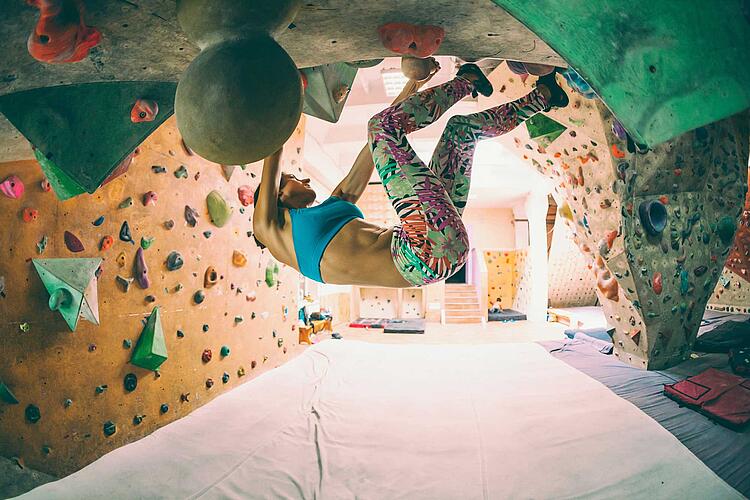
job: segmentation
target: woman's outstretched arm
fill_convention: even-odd
[[[334,196],[343,199],[352,203],[356,203],[362,195],[368,185],[374,169],[374,162],[368,145],[366,144],[359,153],[350,171],[331,194]],[[410,80],[406,83],[400,94],[393,101],[392,105],[398,104],[413,94],[439,70],[439,66],[435,61],[435,70],[429,77],[422,81]]]

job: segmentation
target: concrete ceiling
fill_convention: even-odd
[[[319,199],[325,198],[348,172],[356,156],[366,142],[366,125],[369,118],[389,105],[393,97],[386,96],[382,76],[383,71],[400,67],[400,58],[388,58],[378,66],[359,71],[339,122],[335,124],[309,117],[306,124],[305,161],[305,170],[313,179]],[[479,145],[475,155],[469,205],[475,207],[510,207],[525,199],[530,192],[536,189],[550,190],[546,180],[519,157],[513,141],[515,134],[526,132],[520,131],[501,138],[483,141]],[[453,106],[439,121],[426,128],[409,135],[409,140],[421,159],[428,162],[449,117],[458,114],[469,114],[494,106],[499,102],[467,98]],[[439,84],[453,78],[456,68],[452,57],[438,57],[442,69],[428,85]],[[376,171],[370,180],[380,182]],[[508,99],[495,98],[501,102]]]
[[[438,53],[457,56],[470,60],[492,57],[564,65],[560,57],[530,31],[490,0],[380,0],[373,2],[342,0],[307,0],[291,28],[277,38],[300,68],[338,61],[378,58],[390,55],[378,40],[376,28],[384,23],[398,21],[442,26],[448,34]],[[25,43],[38,17],[38,10],[19,0],[0,0],[0,38],[3,42],[3,50],[0,54],[0,95],[33,88],[86,82],[132,80],[176,81],[198,51],[183,34],[176,20],[174,0],[86,0],[86,23],[99,29],[103,35],[103,41],[81,62],[69,64],[42,64],[29,56]],[[4,118],[0,116],[0,161],[31,158],[29,145]]]

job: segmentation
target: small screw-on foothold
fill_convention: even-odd
[[[128,349],[130,349],[132,346],[132,341],[128,339],[124,339],[123,342],[123,348]]]
[[[204,333],[209,331],[210,328],[208,324],[203,324],[202,326],[202,330]]]
[[[201,358],[204,363],[208,363],[212,358],[212,351],[209,349],[205,349],[203,350]]]
[[[124,378],[124,387],[127,392],[131,392],[135,390],[137,386],[137,376],[133,373],[128,373]]]
[[[221,347],[220,352],[221,356],[224,357],[228,356],[230,353],[230,348],[227,346],[225,345]]]
[[[163,414],[167,413],[169,411],[169,407],[168,404],[164,403],[160,405],[160,412]]]
[[[181,394],[180,399],[181,402],[189,402],[190,392]]]
[[[145,417],[145,415],[135,415],[133,418],[133,424],[136,425],[140,425]]]
[[[73,403],[73,401],[72,400],[68,398],[69,399],[65,399],[64,403],[63,401],[64,408],[69,408]]]
[[[41,418],[41,413],[39,408],[33,404],[29,404],[25,410],[25,417],[28,422],[33,423],[38,422]]]
[[[95,389],[95,393],[97,394],[101,394],[106,391],[108,387],[106,384],[104,384],[97,386]]]
[[[224,372],[222,376],[222,382],[226,384],[229,381],[230,377],[229,373],[225,372]]]
[[[177,332],[176,334],[178,338],[183,338],[185,334],[184,333],[182,330],[177,330]]]
[[[213,387],[214,383],[213,379],[209,378],[207,378],[205,382],[205,385],[207,389],[211,389],[209,388]]]
[[[116,433],[117,428],[115,423],[111,421],[108,421],[103,424],[103,431],[104,435],[108,437],[111,436]]]
[[[101,226],[105,219],[105,217],[104,216],[100,216],[92,222],[93,225],[99,227],[97,226]]]
[[[196,304],[201,304],[205,299],[205,293],[201,290],[199,290],[194,293],[193,299]]]

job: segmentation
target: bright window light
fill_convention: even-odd
[[[405,77],[399,69],[391,69],[389,70],[384,70],[381,72],[385,89],[386,95],[392,97],[398,95],[409,80]]]

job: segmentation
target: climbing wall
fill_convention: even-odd
[[[550,307],[566,307],[591,306],[596,304],[596,280],[589,267],[590,263],[574,242],[572,230],[561,216],[555,218],[551,245],[548,262],[548,298]]]
[[[395,318],[399,317],[399,290],[394,288],[374,288],[358,287],[360,300],[359,303],[359,317],[366,318]]]
[[[567,88],[572,102],[567,108],[549,113],[550,117],[567,128],[562,135],[546,145],[532,141],[524,128],[505,140],[514,142],[520,156],[556,182],[556,189],[564,201],[558,210],[575,228],[574,240],[591,264],[597,278],[597,293],[610,323],[616,327],[615,355],[632,365],[650,369],[658,369],[674,365],[687,357],[695,337],[704,307],[718,279],[730,249],[747,187],[748,117],[745,113],[689,132],[647,151],[639,150],[625,135],[605,106],[597,99],[587,99]],[[503,66],[492,74],[496,88],[503,89],[505,98],[516,98],[530,88]]]
[[[113,449],[147,435],[158,428],[185,415],[224,392],[285,361],[300,350],[295,329],[298,274],[258,248],[251,237],[252,204],[244,208],[237,193],[250,194],[260,180],[261,164],[226,169],[201,159],[184,149],[172,118],[143,143],[128,172],[96,191],[61,203],[52,192],[45,192],[40,166],[32,161],[0,164],[0,182],[14,173],[26,187],[22,197],[14,199],[0,193],[0,255],[0,353],[0,379],[20,402],[12,405],[0,399],[0,455],[18,457],[31,467],[57,475],[68,474]],[[87,269],[79,264],[86,258],[102,259],[94,294],[100,325],[81,320],[72,333],[60,312],[49,310],[47,285],[61,286],[48,272],[43,283],[32,259],[74,259],[75,269]],[[166,359],[155,371],[130,364],[146,319],[156,306],[160,321],[145,330],[156,333],[153,352],[159,353],[159,329],[163,334]],[[284,149],[284,170],[298,172],[304,130],[301,123]],[[152,357],[141,359],[140,366],[160,362]]]
[[[488,285],[487,308],[490,309],[498,297],[504,310],[512,308],[516,292],[516,270],[515,266],[516,258],[516,250],[486,250],[483,252],[488,274]]]
[[[514,268],[514,278],[516,285],[516,289],[513,302],[512,309],[522,312],[527,312],[531,297],[530,295],[532,290],[531,283],[533,275],[532,262],[528,257],[528,249],[521,249],[515,251]]]
[[[365,190],[357,203],[367,220],[387,227],[396,225],[400,223],[399,219],[392,205],[389,200],[382,184],[378,183],[370,183]]]
[[[709,308],[721,311],[725,311],[745,313],[750,313],[750,190],[748,190],[745,201],[745,206],[739,224],[733,247],[727,259],[726,267],[719,278],[719,282],[714,290],[714,294],[709,301]]]

